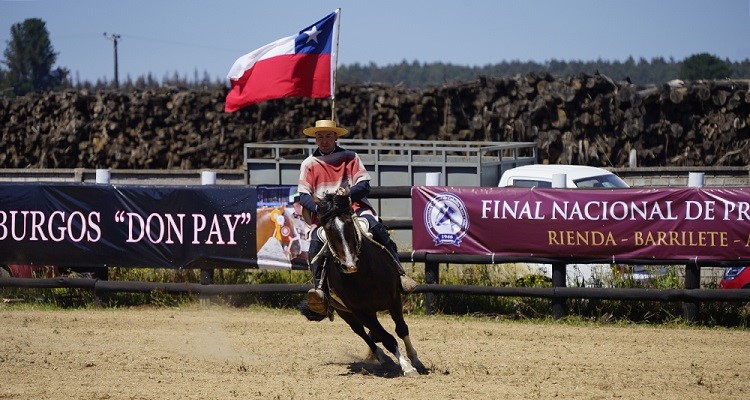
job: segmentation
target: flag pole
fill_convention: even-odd
[[[336,24],[335,47],[335,52],[332,81],[331,100],[332,98],[331,107],[331,120],[335,120],[335,98],[336,80],[338,60],[339,46],[339,35],[341,12],[341,8],[336,8],[337,18]]]

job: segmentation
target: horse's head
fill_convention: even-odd
[[[349,195],[349,191],[340,187],[335,193],[327,193],[319,204],[318,215],[319,221],[327,239],[327,245],[332,256],[340,265],[344,273],[353,273],[357,271],[357,265],[362,239],[362,233],[354,218],[354,213]]]

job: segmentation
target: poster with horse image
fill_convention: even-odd
[[[0,185],[0,264],[66,265],[91,267],[102,266],[180,268],[233,267],[254,267],[257,263],[255,250],[255,211],[257,196],[253,187],[208,185],[202,186],[160,186],[80,184],[68,183],[15,183]]]
[[[297,186],[257,186],[256,235],[257,263],[259,268],[276,269],[307,269],[307,263],[309,243],[308,235],[311,228],[303,219]]]
[[[82,267],[108,266],[178,268],[232,267],[278,269],[307,269],[308,233],[311,229],[302,218],[295,186],[150,186],[128,185],[86,185],[66,184],[0,184],[0,264],[71,265]]]

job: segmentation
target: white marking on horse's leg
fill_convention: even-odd
[[[411,363],[408,359],[404,357],[398,349],[394,354],[398,360],[403,372],[404,376],[417,376],[420,374],[415,367]]]
[[[402,339],[404,343],[406,349],[407,355],[411,362],[414,367],[425,369],[422,363],[418,357],[417,352],[412,343],[408,335]]]

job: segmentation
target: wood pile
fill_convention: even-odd
[[[658,85],[638,86],[597,74],[562,77],[533,73],[511,77],[487,78],[418,90],[376,85],[338,85],[336,100],[336,116],[339,124],[350,128],[350,137],[369,139],[399,139],[485,141],[536,141],[540,163],[564,163],[616,167],[627,166],[630,150],[636,148],[639,166],[747,166],[750,162],[750,81],[740,80],[683,82],[676,80]],[[331,117],[329,99],[284,99],[269,101],[229,114],[223,112],[226,90],[203,91],[172,88],[125,93],[72,91],[35,94],[13,99],[0,99],[0,168],[225,169],[242,168],[244,143],[302,138],[301,129],[314,125],[314,120]]]

